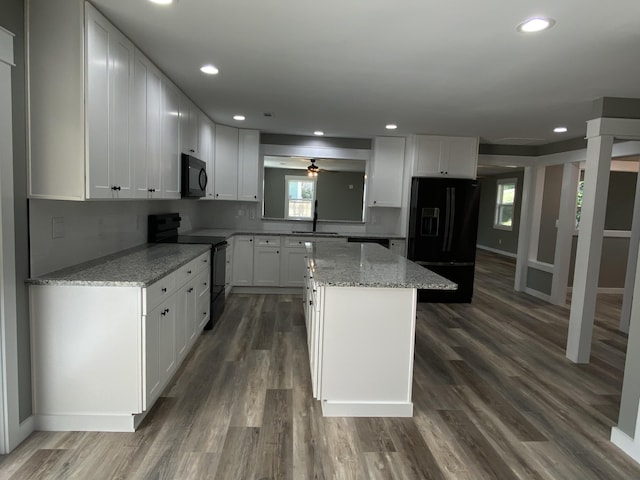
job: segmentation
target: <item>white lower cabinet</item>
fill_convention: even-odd
[[[253,285],[257,286],[280,287],[280,236],[254,236],[254,243],[253,272]]]
[[[233,282],[234,286],[251,286],[253,283],[253,258],[254,254],[253,239],[253,235],[239,235],[234,237],[233,260]]]
[[[305,261],[306,255],[306,250],[304,244],[306,240],[302,238],[292,237],[282,237],[283,246],[280,255],[280,286],[285,287],[300,287],[304,285],[304,277],[306,269],[306,265]]]
[[[403,239],[390,239],[390,244],[389,248],[392,252],[404,257],[406,257],[406,241]]]
[[[146,288],[135,287],[52,285],[33,285],[29,288],[32,346],[32,364],[34,391],[34,422],[37,430],[66,431],[134,431],[171,379],[209,317],[210,252],[207,252]]]

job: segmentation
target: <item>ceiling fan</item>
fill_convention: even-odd
[[[308,176],[313,177],[317,176],[320,169],[319,168],[315,163],[316,159],[312,158],[310,160],[310,164],[307,168],[307,174]]]

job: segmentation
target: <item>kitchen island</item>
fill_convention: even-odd
[[[413,415],[413,405],[411,401],[417,294],[417,289],[456,289],[456,284],[376,244],[337,244],[307,243],[307,272],[305,276],[304,300],[311,373],[314,398],[321,400],[323,416],[375,416],[406,417]]]

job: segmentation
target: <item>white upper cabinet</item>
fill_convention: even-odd
[[[88,173],[87,198],[132,198],[134,194],[133,190],[131,152],[131,119],[130,108],[133,98],[135,48],[131,42],[125,37],[94,9],[87,5],[86,11],[87,73],[88,96],[86,100]]]
[[[456,137],[416,135],[415,141],[414,176],[465,178],[475,178],[477,170],[478,142],[478,137]]]
[[[161,166],[162,132],[162,75],[145,56],[136,50],[134,73],[134,91],[132,107],[132,125],[133,129],[132,142],[132,158],[134,170],[134,194],[136,198],[161,198],[161,177],[160,170]]]
[[[162,148],[161,152],[162,174],[162,198],[180,198],[180,167],[181,163],[180,144],[180,119],[179,115],[180,103],[180,92],[174,85],[167,80],[163,78],[162,87]]]
[[[181,152],[193,156],[197,158],[201,158],[200,147],[200,134],[199,130],[200,112],[197,108],[185,95],[181,94],[180,99],[180,130]]]
[[[230,127],[223,125],[216,125],[215,131],[214,176],[214,194],[213,198],[217,200],[237,200],[238,196],[238,128]]]
[[[259,157],[259,148],[260,134],[258,130],[253,130],[239,129],[238,148],[238,200],[247,201],[257,201],[258,197]]]
[[[405,151],[405,137],[375,137],[374,142],[373,154],[370,171],[370,178],[368,182],[369,193],[367,194],[369,206],[378,207],[401,207],[402,201],[402,193]]]
[[[205,199],[213,199],[214,191],[214,156],[215,134],[215,126],[211,120],[203,114],[200,114],[199,131],[200,159],[206,163],[207,180],[206,195]]]

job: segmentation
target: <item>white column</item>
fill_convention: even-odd
[[[574,363],[588,363],[590,354],[602,245],[613,141],[613,136],[596,136],[588,139],[584,186],[576,259],[566,355]]]
[[[514,286],[515,291],[525,291],[527,286],[527,276],[529,259],[537,257],[538,242],[540,227],[540,216],[544,183],[545,167],[524,167],[523,191],[521,205],[520,223],[518,239],[517,255]]]
[[[622,332],[629,333],[629,329],[632,305],[634,296],[634,288],[636,276],[636,267],[640,245],[640,172],[638,172],[637,178],[632,225],[632,230],[629,245],[629,249],[627,267],[625,279],[623,303],[621,313],[619,328]]]
[[[559,214],[555,250],[553,275],[550,299],[552,304],[559,305],[566,305],[567,288],[570,265],[570,258],[573,234],[575,230],[575,221],[577,190],[580,169],[579,164],[571,163],[566,163],[563,168],[563,175]]]
[[[0,196],[1,200],[0,205],[0,453],[6,453],[14,447],[17,440],[19,416],[18,407],[17,322],[15,258],[13,173],[11,83],[11,68],[13,64],[13,34],[0,27]]]

